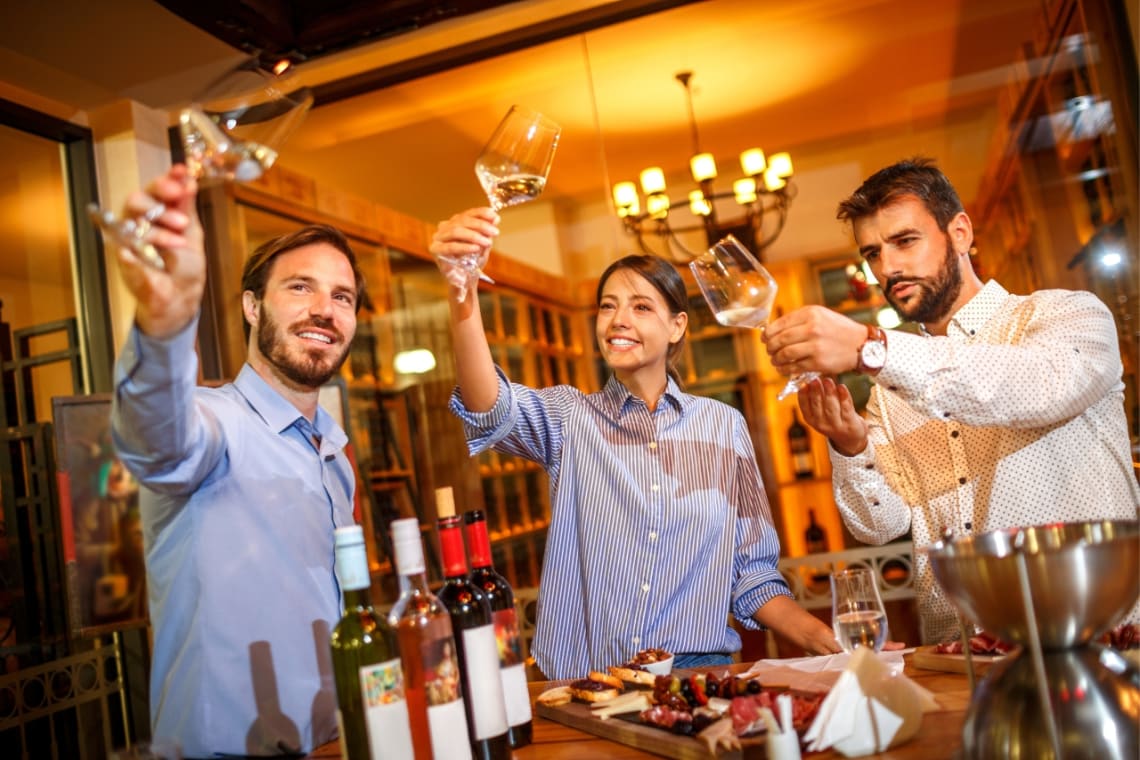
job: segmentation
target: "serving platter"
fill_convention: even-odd
[[[968,673],[965,653],[947,654],[939,653],[935,645],[919,646],[914,650],[911,662],[914,667],[927,670],[964,674]],[[992,665],[1011,655],[982,655],[974,654],[972,658],[975,675],[980,676],[987,672]]]

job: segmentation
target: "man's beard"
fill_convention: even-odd
[[[947,236],[946,251],[943,265],[933,278],[918,278],[900,277],[888,279],[883,290],[887,300],[904,319],[925,324],[939,322],[948,316],[960,293],[962,286],[962,277],[953,245]],[[917,295],[911,297],[910,307],[905,307],[891,295],[894,286],[900,282],[914,283],[918,291]]]
[[[285,378],[299,385],[315,389],[325,384],[338,372],[348,353],[350,346],[346,344],[339,356],[327,359],[323,353],[311,353],[302,349],[303,354],[300,358],[291,355],[284,341],[284,332],[262,303],[260,307],[260,316],[257,340],[259,351]],[[305,326],[311,326],[334,332],[336,339],[342,339],[341,335],[329,321],[315,316]]]

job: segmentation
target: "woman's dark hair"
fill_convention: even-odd
[[[605,284],[612,275],[619,271],[626,270],[636,273],[649,282],[662,296],[672,316],[687,312],[688,301],[686,289],[683,279],[673,264],[657,256],[636,254],[626,256],[611,263],[604,271],[599,279],[595,299],[596,306],[600,306]],[[683,333],[681,339],[670,345],[667,354],[667,372],[680,387],[682,383],[676,366],[684,347],[685,337]]]
[[[337,228],[327,225],[309,225],[296,231],[270,240],[258,247],[245,262],[241,282],[241,292],[250,291],[259,302],[263,299],[273,262],[280,255],[299,248],[318,243],[327,243],[345,255],[353,271],[356,289],[356,308],[358,312],[366,299],[364,278],[358,267],[356,258],[345,235]],[[251,330],[248,321],[243,320],[244,335],[248,342]]]
[[[840,203],[837,212],[837,220],[853,222],[871,215],[905,196],[912,196],[920,200],[942,230],[946,230],[953,218],[964,209],[958,194],[948,179],[935,165],[932,159],[924,157],[913,157],[896,163],[880,170],[867,179],[851,196]]]

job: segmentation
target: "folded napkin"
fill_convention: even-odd
[[[847,669],[851,655],[845,653],[823,656],[814,656],[798,658],[760,660],[753,664],[746,675],[758,678],[762,684],[777,684],[801,691],[818,692],[827,692],[835,685],[842,672]],[[914,650],[883,651],[874,656],[893,674],[902,674],[904,667],[903,655]],[[862,650],[869,654],[869,650]]]
[[[909,740],[916,734],[920,726],[923,712],[937,709],[937,704],[930,692],[918,686],[899,671],[893,672],[890,666],[868,649],[858,648],[850,655],[846,666],[821,704],[816,717],[804,737],[810,751],[821,751],[830,747],[847,757],[855,757],[881,751]]]

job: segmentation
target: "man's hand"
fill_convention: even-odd
[[[852,397],[847,387],[829,377],[821,377],[810,382],[798,392],[798,404],[805,423],[828,438],[833,448],[844,456],[854,456],[866,449],[868,437],[866,422],[855,409]]]
[[[810,371],[833,375],[856,369],[859,349],[867,339],[867,330],[865,326],[829,309],[819,306],[807,306],[795,310],[768,324],[763,333],[763,340],[773,365],[782,375],[791,376]]]
[[[465,294],[468,289],[474,290],[479,279],[471,276],[470,270],[458,263],[462,257],[473,256],[477,259],[478,267],[482,268],[488,259],[494,238],[499,234],[498,224],[500,216],[489,207],[479,207],[464,211],[439,224],[433,236],[429,250],[436,259],[437,266],[457,293]]]
[[[197,183],[183,165],[175,165],[166,173],[153,180],[146,189],[129,195],[123,211],[124,216],[141,216],[158,204],[165,205],[165,211],[154,220],[145,238],[159,250],[165,265],[163,270],[144,263],[128,250],[119,249],[119,263],[123,281],[136,300],[136,324],[143,333],[158,338],[170,337],[184,328],[198,314],[204,290],[206,270],[202,230],[196,212]]]

